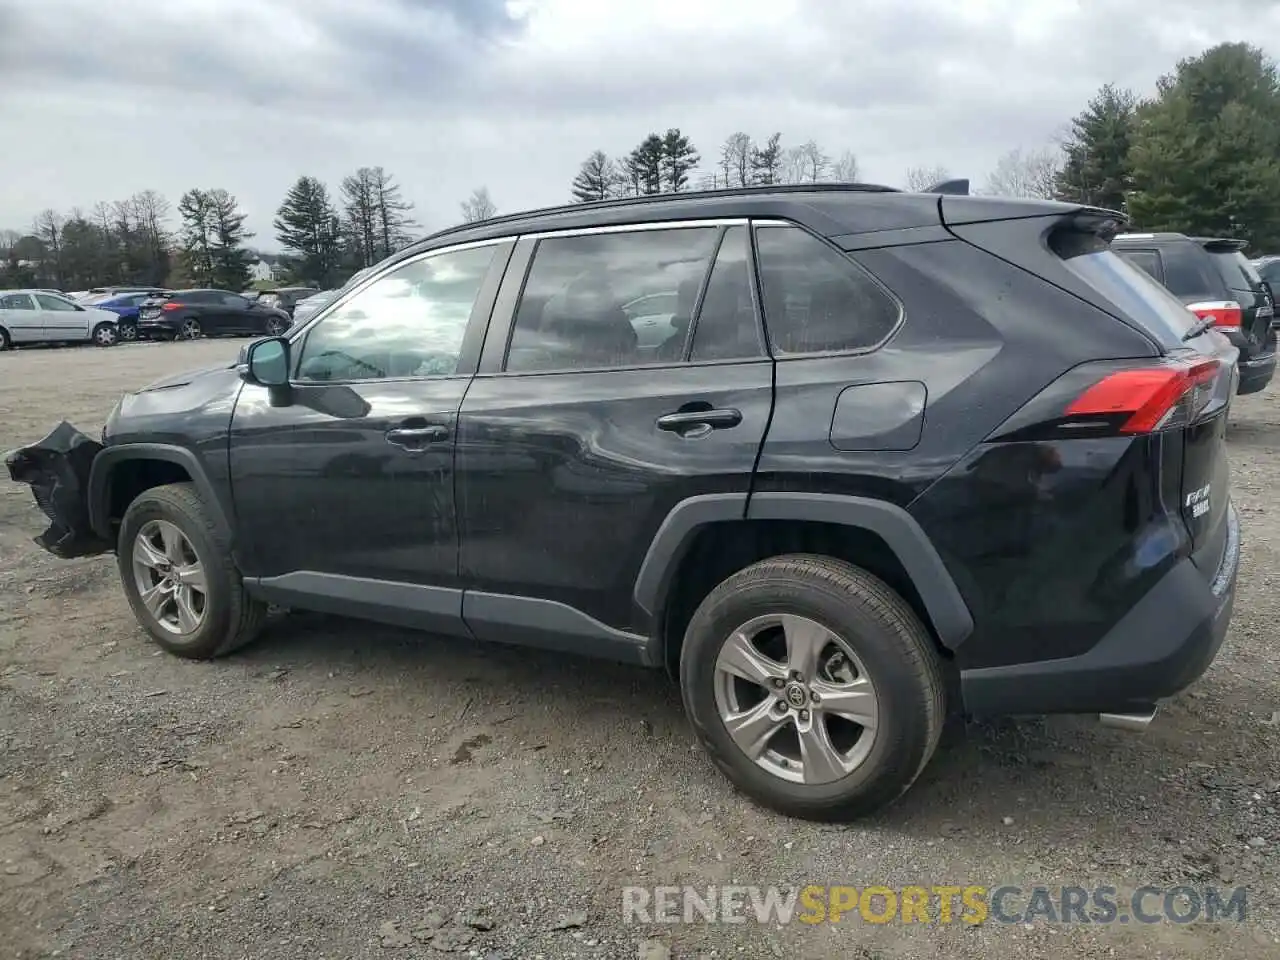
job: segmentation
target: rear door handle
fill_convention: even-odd
[[[731,408],[717,409],[681,411],[660,416],[656,422],[659,429],[684,434],[692,432],[703,433],[708,430],[733,428],[742,422],[742,415],[739,410]]]
[[[386,432],[386,438],[389,443],[403,447],[418,446],[443,441],[449,437],[449,429],[441,424],[422,427],[404,427],[394,428]]]

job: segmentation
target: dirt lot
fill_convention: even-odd
[[[957,727],[908,797],[874,821],[841,828],[810,825],[767,814],[735,795],[694,744],[674,689],[660,674],[514,649],[475,646],[335,619],[289,615],[248,651],[216,664],[193,664],[157,653],[135,624],[119,591],[111,557],[59,563],[29,542],[43,523],[25,487],[0,485],[0,957],[317,958],[466,956],[498,958],[693,957],[1280,957],[1280,704],[1275,550],[1280,543],[1280,408],[1274,392],[1237,402],[1230,433],[1235,495],[1245,523],[1245,552],[1231,636],[1214,668],[1137,737],[1075,718]],[[851,915],[837,925],[628,925],[621,922],[623,885],[800,884],[907,885],[1248,886],[1247,922],[1133,925],[980,924],[870,925]],[[62,417],[95,431],[120,393],[168,373],[233,357],[237,341],[26,351],[0,355],[0,450],[37,438]]]

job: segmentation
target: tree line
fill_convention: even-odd
[[[1239,237],[1261,252],[1280,251],[1280,79],[1275,62],[1256,46],[1227,42],[1180,61],[1148,98],[1105,84],[1051,145],[1030,149],[1017,147],[1002,155],[975,192],[994,195],[1058,199],[1125,211],[1137,229]],[[240,289],[248,285],[254,254],[244,212],[233,195],[222,189],[192,189],[179,198],[176,226],[168,200],[152,189],[86,210],[41,211],[27,233],[0,229],[0,287],[43,286],[71,289],[107,284],[204,285]],[[706,158],[679,127],[646,135],[631,151],[612,156],[598,148],[582,162],[569,187],[573,201],[586,202],[621,197],[766,184],[858,180],[858,161],[852,149],[829,152],[813,140],[789,145],[776,130],[761,138],[738,130]],[[417,224],[396,180],[383,167],[363,167],[342,179],[335,194],[315,176],[301,176],[287,192],[272,221],[285,281],[332,286],[407,244]],[[474,223],[495,216],[498,208],[487,187],[479,187],[459,206],[462,220]],[[904,187],[922,191],[951,176],[944,165],[922,165],[906,170]]]
[[[688,136],[678,128],[669,128],[665,133],[651,132],[629,153],[613,157],[597,148],[582,163],[570,186],[571,197],[579,203],[623,197],[681,192],[690,189],[706,190],[780,183],[818,182],[830,179],[842,181],[857,180],[857,159],[851,150],[844,150],[835,159],[812,140],[793,146],[783,146],[781,132],[774,132],[760,142],[744,131],[735,132],[725,139],[709,171],[700,168],[703,158]]]
[[[0,229],[0,288],[39,286],[68,290],[115,285],[165,286],[170,288],[201,287],[240,290],[250,286],[252,266],[263,257],[248,245],[255,235],[246,228],[247,215],[234,195],[221,188],[193,188],[182,195],[174,209],[160,193],[149,189],[117,202],[96,204],[89,213],[75,207],[65,215],[51,209],[39,213],[28,232]],[[302,175],[287,192],[273,219],[274,237],[284,252],[271,260],[279,264],[281,281],[334,287],[358,270],[376,263],[413,240],[412,204],[404,199],[396,180],[383,167],[362,167],[342,180],[335,200],[318,178]]]

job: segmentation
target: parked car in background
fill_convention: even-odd
[[[890,804],[919,776],[937,746],[949,708],[984,716],[1090,712],[1121,728],[1145,727],[1160,701],[1194,682],[1214,659],[1228,631],[1241,546],[1222,428],[1235,386],[1237,351],[1108,246],[1121,215],[1068,203],[902,193],[879,187],[796,185],[647,197],[506,216],[445,231],[397,253],[300,329],[246,345],[238,362],[173,377],[121,399],[96,441],[66,425],[52,443],[99,447],[57,508],[40,442],[8,459],[12,478],[32,484],[53,523],[43,542],[64,555],[115,551],[122,589],[140,625],[162,648],[191,659],[216,658],[254,639],[271,604],[378,620],[473,640],[522,644],[666,669],[678,677],[687,714],[712,760],[746,794],[795,816],[842,820]],[[623,307],[660,294],[673,312],[666,341],[642,340]]]
[[[1250,261],[1255,270],[1267,285],[1272,298],[1274,309],[1277,293],[1280,289],[1280,256],[1271,255],[1255,259]],[[1273,316],[1273,328],[1280,322],[1280,315]]]
[[[298,326],[309,320],[345,291],[354,287],[375,270],[374,266],[357,271],[341,288],[321,291],[297,303],[293,315],[294,327]]]
[[[336,297],[340,291],[335,289],[319,292],[298,302],[295,306],[293,313],[293,321],[296,326],[304,323],[317,313]]]
[[[292,317],[297,303],[320,292],[316,287],[288,287],[267,291],[262,291],[257,298],[258,303],[283,310]]]
[[[158,290],[126,293],[113,296],[106,296],[102,299],[91,301],[93,306],[99,309],[111,311],[119,317],[119,339],[126,342],[136,341],[138,337],[138,321],[141,305],[149,299],[167,294],[170,291]]]
[[[0,352],[13,346],[40,343],[64,343],[93,342],[101,346],[113,346],[119,341],[118,316],[113,312],[79,304],[62,295],[40,290],[25,289],[0,291]]]
[[[168,292],[148,298],[139,306],[138,337],[152,339],[193,339],[205,336],[240,335],[279,335],[291,326],[291,318],[284,310],[248,300],[240,294],[214,289],[194,289]]]
[[[1195,314],[1210,323],[1239,349],[1240,383],[1237,391],[1242,395],[1261,391],[1271,382],[1276,366],[1276,336],[1273,328],[1274,308],[1271,295],[1260,276],[1243,254],[1245,242],[1226,238],[1189,237],[1178,233],[1119,234],[1112,243],[1113,249],[1165,286]]]
[[[93,305],[103,300],[110,299],[121,295],[135,293],[157,293],[164,292],[165,288],[155,286],[139,285],[121,285],[119,286],[97,287],[85,292],[74,298],[78,302]]]

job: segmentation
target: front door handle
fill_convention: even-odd
[[[442,425],[432,425],[423,427],[399,427],[387,431],[386,438],[389,443],[406,448],[419,446],[442,441],[448,438],[449,432],[448,428]]]
[[[699,410],[684,410],[660,416],[656,422],[659,429],[687,435],[691,433],[704,434],[710,430],[737,427],[742,421],[742,415],[739,410],[730,408]]]

